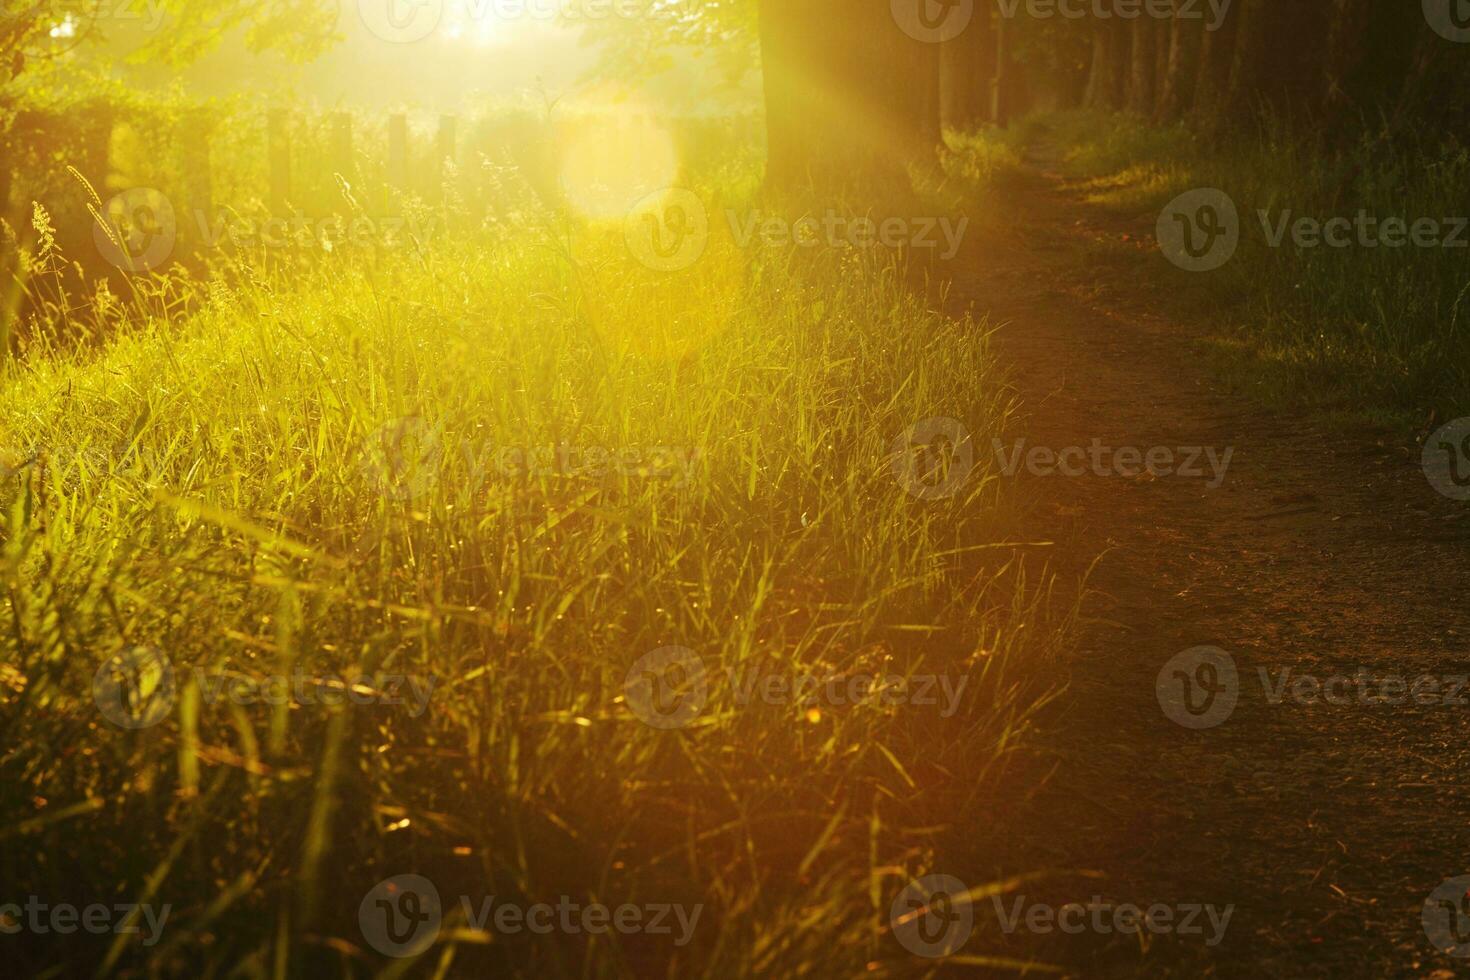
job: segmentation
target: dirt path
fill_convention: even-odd
[[[1062,762],[1044,788],[1019,807],[1017,840],[1002,842],[1018,866],[1098,870],[1097,880],[1072,876],[1026,890],[1027,903],[1106,902],[1235,907],[1221,941],[1202,912],[1202,935],[1031,934],[1023,923],[1006,937],[991,902],[976,908],[977,942],[987,953],[1038,954],[1087,976],[1450,976],[1470,965],[1431,946],[1420,920],[1425,898],[1447,878],[1470,873],[1470,691],[1442,686],[1437,703],[1364,704],[1359,696],[1395,693],[1357,672],[1413,679],[1470,674],[1470,509],[1435,494],[1411,453],[1381,436],[1269,411],[1222,386],[1201,362],[1193,328],[1151,316],[1149,290],[1083,258],[1085,244],[1099,235],[1150,237],[1152,221],[1123,222],[1088,206],[1060,177],[1037,170],[997,194],[1002,212],[975,241],[958,298],[1001,325],[995,343],[1030,414],[1025,430],[1007,434],[1005,453],[1022,437],[1029,447],[1206,447],[1234,453],[1219,487],[1205,459],[1203,477],[1021,474],[1037,533],[1060,542],[1055,568],[1074,582],[1099,553],[1082,650],[1048,737]],[[1222,648],[1238,666],[1238,704],[1221,724],[1196,730],[1174,723],[1161,708],[1157,685],[1166,661],[1199,644]],[[1305,695],[1271,703],[1259,670],[1275,685],[1287,667]],[[1313,697],[1302,673],[1328,682],[1337,705]],[[1197,663],[1183,663],[1184,677],[1209,681]],[[1165,691],[1183,692],[1183,682],[1170,670]],[[1200,722],[1213,721],[1227,705],[1219,700]]]

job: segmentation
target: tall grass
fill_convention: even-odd
[[[1087,180],[1085,187],[1094,200],[1125,213],[1157,217],[1158,208],[1179,193],[1204,186],[1225,190],[1239,209],[1243,228],[1240,250],[1226,268],[1204,276],[1170,275],[1170,287],[1192,292],[1207,305],[1209,314],[1234,328],[1234,350],[1244,354],[1252,385],[1277,401],[1361,412],[1420,423],[1431,413],[1450,418],[1470,408],[1469,247],[1295,247],[1289,235],[1281,247],[1273,247],[1262,228],[1261,210],[1274,229],[1289,211],[1289,219],[1355,217],[1360,210],[1377,219],[1470,218],[1470,150],[1455,133],[1409,134],[1389,125],[1369,128],[1347,143],[1276,120],[1263,122],[1256,130],[1208,139],[1183,127],[1157,129],[1128,116],[1098,118],[1076,112],[1031,122],[1049,128],[1072,174]]]
[[[163,942],[145,949],[136,937],[27,935],[27,967],[204,975],[362,975],[388,967],[359,929],[358,904],[380,879],[411,872],[429,877],[445,900],[446,930],[414,963],[437,975],[751,977],[915,974],[926,968],[891,937],[887,909],[911,877],[943,867],[946,839],[1000,808],[995,783],[1046,693],[1069,616],[1051,605],[1040,561],[1010,537],[1012,502],[984,450],[956,496],[921,500],[894,476],[895,438],[926,417],[955,417],[984,448],[1013,410],[990,360],[986,324],[937,316],[905,287],[902,263],[876,253],[743,251],[719,236],[692,269],[658,274],[633,261],[619,228],[592,225],[527,204],[492,230],[293,264],[240,260],[202,286],[190,317],[132,316],[102,351],[55,345],[6,366],[0,384],[0,546],[5,594],[0,604],[0,865],[9,895],[172,904]],[[655,936],[494,935],[465,928],[455,896],[704,905],[690,945]],[[847,677],[867,673],[965,679],[955,712],[868,696],[855,704],[737,698],[736,675]],[[686,729],[645,725],[627,703],[626,675],[646,654],[672,645],[691,649],[709,671],[709,702]],[[177,688],[160,723],[134,731],[112,725],[94,703],[94,675],[112,658],[143,648],[168,658]],[[314,691],[352,682],[371,695],[402,675],[435,684],[422,714],[411,704],[233,703],[210,695],[221,678],[242,688],[300,674]],[[561,447],[606,449],[619,464],[561,460]]]

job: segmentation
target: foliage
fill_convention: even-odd
[[[228,37],[239,37],[250,52],[276,51],[300,61],[316,56],[337,39],[338,5],[330,0],[154,0],[151,6],[168,18],[168,29],[150,32],[132,53],[135,60],[174,65],[194,60],[217,48]],[[14,100],[13,86],[34,68],[64,65],[69,73],[95,71],[97,52],[117,30],[125,30],[129,21],[116,15],[121,8],[116,0],[5,0],[0,22],[0,104]],[[79,62],[74,54],[84,50],[91,56]]]
[[[600,18],[584,24],[587,42],[600,45],[602,72],[616,78],[637,79],[655,76],[673,67],[672,55],[681,51],[714,62],[727,86],[734,87],[757,67],[757,5],[755,0],[650,0],[636,8],[644,11],[641,16]]]

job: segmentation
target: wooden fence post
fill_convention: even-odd
[[[457,146],[457,117],[453,115],[441,115],[436,140],[436,155],[441,166],[445,160],[451,161],[455,159]]]
[[[391,116],[389,120],[388,139],[388,167],[387,176],[389,187],[405,193],[408,188],[408,135],[407,118],[405,114],[399,113]]]
[[[333,212],[346,217],[350,209],[338,183],[338,176],[346,182],[355,199],[358,192],[357,177],[354,155],[352,117],[346,112],[336,112],[329,117],[328,152],[328,162],[331,184],[330,190]]]
[[[289,209],[292,191],[291,152],[289,126],[290,118],[286,109],[274,109],[268,114],[267,132],[269,171],[269,204],[272,212],[283,213]]]
[[[329,121],[329,164],[334,174],[339,174],[351,183],[355,176],[352,116],[344,112],[336,112],[331,115]]]
[[[454,168],[446,165],[457,163],[457,117],[449,114],[440,115],[435,144],[435,163],[431,176],[435,183],[432,192],[433,200],[442,201],[445,197],[445,187]],[[456,172],[455,177],[457,182],[458,176]]]

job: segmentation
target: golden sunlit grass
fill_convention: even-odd
[[[973,191],[982,191],[989,188],[997,178],[1018,171],[1022,165],[1020,146],[1022,142],[1016,135],[1007,131],[989,130],[982,132],[966,132],[947,130],[944,135],[945,145],[945,173],[964,183]],[[966,204],[981,203],[967,199]]]
[[[1167,169],[1161,164],[1150,163],[1130,166],[1103,176],[1091,178],[1080,183],[1080,189],[1089,203],[1101,205],[1122,213],[1139,213],[1190,188],[1190,173],[1182,168]],[[1080,167],[1083,156],[1069,157],[1069,164]]]
[[[999,806],[992,777],[1019,744],[1066,623],[1008,539],[1010,503],[984,449],[1012,410],[992,370],[984,325],[932,314],[880,253],[741,250],[718,236],[689,270],[661,274],[633,261],[615,229],[527,206],[519,221],[417,248],[221,270],[188,319],[132,318],[103,352],[60,347],[8,365],[0,398],[3,498],[6,779],[0,822],[12,845],[55,856],[78,895],[152,896],[176,909],[164,945],[127,954],[159,969],[268,971],[274,962],[333,964],[345,975],[375,961],[356,920],[359,901],[378,880],[409,871],[429,876],[446,898],[446,933],[422,960],[489,975],[736,977],[905,973],[912,960],[888,933],[888,907],[910,877],[936,867],[943,827]],[[457,895],[704,904],[699,931],[685,949],[653,937],[456,935]],[[739,702],[736,676],[841,676],[942,674],[967,684],[951,718],[932,705]],[[396,674],[434,682],[427,707],[234,704],[204,696],[221,675],[251,680],[294,675],[361,678],[371,691]],[[688,729],[656,730],[637,719],[624,698],[626,672],[647,653],[674,644],[696,652],[711,673],[709,704]],[[134,732],[111,727],[92,702],[93,675],[110,657],[142,646],[167,655],[178,674],[178,704],[158,726]],[[933,415],[963,419],[977,448],[975,473],[953,499],[917,500],[891,472],[895,437]],[[75,936],[57,955],[96,963],[101,940]],[[41,885],[25,871],[10,878],[18,894]],[[589,449],[627,463],[587,467]],[[740,200],[741,185],[704,190]]]

